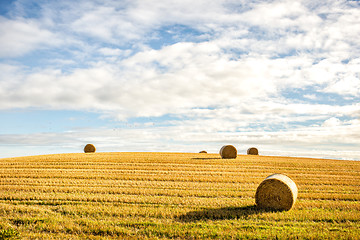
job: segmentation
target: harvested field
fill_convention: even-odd
[[[222,159],[219,154],[143,153],[95,153],[91,154],[79,153],[0,159],[0,239],[5,236],[19,237],[23,239],[105,239],[113,238],[158,239],[261,239],[274,238],[357,239],[360,233],[360,162],[316,159],[241,155],[234,159]],[[295,206],[289,211],[271,211],[259,209],[255,206],[255,193],[258,186],[265,178],[274,173],[281,173],[290,177],[298,186],[298,195]]]

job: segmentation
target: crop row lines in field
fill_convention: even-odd
[[[170,181],[166,182],[162,181],[146,181],[112,180],[104,180],[100,181],[94,180],[89,181],[85,179],[85,180],[70,181],[72,179],[67,179],[64,181],[52,181],[48,182],[47,179],[24,179],[14,178],[12,179],[9,178],[5,179],[0,179],[0,188],[15,186],[14,187],[30,188],[32,187],[47,188],[51,187],[56,188],[104,188],[141,188],[183,190],[196,190],[237,191],[257,188],[255,183],[243,183],[243,182],[223,184],[202,182],[178,182]],[[303,193],[332,192],[339,192],[348,193],[358,192],[357,184],[351,185],[337,184],[337,188],[333,188],[337,183],[326,185],[327,184],[322,184],[320,189],[318,185],[312,184],[302,184],[301,181],[298,185],[299,191]]]
[[[85,174],[55,174],[51,175],[26,174],[17,174],[15,175],[10,174],[6,175],[0,175],[0,184],[42,184],[47,185],[51,184],[60,185],[103,185],[152,185],[159,185],[163,186],[171,184],[176,185],[185,185],[188,183],[192,185],[197,184],[208,184],[210,188],[212,187],[211,183],[223,186],[222,184],[233,185],[237,185],[258,184],[266,177],[256,177],[242,178],[238,176],[223,176],[179,175],[131,175],[112,175],[94,174],[90,176]],[[332,180],[328,179],[322,181],[321,187],[326,188],[333,186],[338,186],[338,188],[345,188],[354,187],[356,190],[359,186],[360,179],[352,178],[336,178]],[[299,186],[306,188],[312,188],[318,186],[321,179],[317,178],[311,178],[305,179],[294,176],[293,178]]]
[[[180,182],[204,182],[227,183],[240,183],[238,182],[247,183],[259,183],[264,178],[254,177],[250,177],[245,180],[242,178],[236,177],[232,178],[222,177],[223,178],[215,177],[210,177],[206,176],[200,177],[195,175],[191,177],[178,176],[174,176],[170,174],[161,176],[157,175],[150,176],[144,175],[145,176],[128,175],[124,176],[114,175],[100,175],[91,174],[93,175],[86,174],[78,175],[65,175],[61,174],[57,175],[53,174],[46,174],[41,175],[37,174],[19,174],[15,175],[10,174],[6,175],[0,175],[0,178],[12,178],[46,179],[72,179],[76,180],[80,179],[85,180],[110,180],[145,181]]]
[[[122,176],[128,176],[137,173],[136,176],[140,176],[144,177],[148,176],[151,177],[154,175],[161,175],[168,176],[166,175],[185,176],[196,176],[205,177],[207,176],[212,177],[216,176],[223,177],[234,177],[259,178],[260,180],[259,174],[246,172],[242,172],[234,174],[226,172],[212,172],[208,173],[204,172],[184,172],[180,171],[158,172],[151,172],[143,171],[139,172],[133,171],[120,171],[116,172],[110,171],[92,171],[90,172],[96,176],[109,176],[111,179],[114,175],[118,176],[122,173]],[[326,181],[334,182],[334,184],[341,183],[348,180],[355,182],[360,181],[360,176],[356,176],[346,175],[348,176],[325,174],[317,175],[292,172],[289,172],[288,175],[291,176],[299,182],[307,182],[310,180],[314,180],[320,182]],[[39,171],[14,171],[10,175],[11,171],[3,171],[7,173],[0,174],[0,178],[13,177],[21,178],[22,177],[28,177],[33,175],[37,173],[42,173],[41,177],[42,176],[47,177],[50,173],[44,170]],[[53,171],[52,175],[57,174],[60,176],[76,177],[80,177],[85,176],[86,179],[89,172],[75,171]],[[268,173],[264,172],[260,172],[260,176],[270,174],[271,172]]]
[[[122,180],[104,179],[100,181],[96,179],[83,179],[59,178],[55,179],[43,178],[0,178],[0,184],[7,185],[19,185],[60,186],[81,186],[88,187],[86,186],[105,187],[111,187],[115,186],[122,187],[143,187],[143,186],[155,188],[190,189],[235,189],[253,187],[255,186],[255,183],[238,182],[233,183],[199,182],[186,182],[182,181],[178,182],[174,181],[166,181],[128,180]]]
[[[98,181],[100,182],[105,180],[120,181],[147,181],[154,182],[152,181],[165,182],[189,182],[226,183],[258,184],[269,174],[260,174],[265,176],[259,177],[259,175],[245,177],[243,176],[223,176],[191,175],[171,174],[161,175],[145,175],[137,175],[131,174],[127,175],[113,174],[84,174],[86,173],[79,174],[49,173],[47,172],[40,175],[35,173],[19,174],[0,174],[0,182],[3,179],[31,179],[29,180],[39,179],[46,180],[44,179],[78,180]],[[330,179],[320,180],[323,178],[317,177],[310,177],[306,179],[296,177],[292,178],[301,186],[302,184],[309,185],[315,185],[322,181],[322,185],[347,186],[358,186],[359,179],[348,177],[347,178],[341,177],[334,177]]]
[[[235,172],[253,170],[256,172],[258,170],[262,171],[264,170],[290,170],[296,172],[319,173],[323,173],[325,168],[306,167],[300,164],[297,166],[291,166],[287,165],[281,166],[277,164],[266,165],[260,164],[248,164],[242,163],[231,165],[221,164],[223,165],[213,164],[204,164],[202,165],[185,163],[183,164],[175,164],[152,162],[154,163],[111,163],[99,163],[95,162],[83,164],[85,163],[75,164],[77,163],[66,164],[56,163],[52,164],[47,162],[24,163],[14,163],[4,164],[3,161],[0,165],[0,169],[25,169],[29,168],[34,169],[38,168],[49,169],[97,169],[114,170],[118,169],[141,170],[160,170],[167,171],[165,170],[194,171],[220,171]],[[334,169],[328,167],[326,172],[333,174],[341,173],[342,174],[347,173],[355,175],[360,173],[350,165],[346,165],[341,168],[338,166]]]
[[[252,196],[254,193],[254,189],[243,189],[239,191],[229,190],[203,190],[181,189],[183,190],[175,189],[163,189],[159,188],[155,189],[151,188],[119,188],[115,187],[111,188],[92,188],[73,187],[69,188],[59,187],[36,187],[10,186],[1,186],[0,191],[19,191],[23,192],[46,193],[88,193],[101,195],[104,194],[117,194],[130,195],[153,196],[174,196],[185,197],[189,196],[210,197],[237,197]]]
[[[93,185],[95,186],[87,185],[82,185],[84,186],[79,185],[75,186],[75,185],[69,186],[71,185],[16,185],[0,184],[0,190],[35,191],[40,191],[45,189],[49,190],[51,189],[54,191],[75,191],[79,192],[83,190],[84,191],[98,191],[96,192],[105,191],[121,191],[124,189],[128,190],[133,189],[140,189],[156,191],[156,190],[161,191],[167,190],[168,191],[194,191],[217,192],[234,192],[249,191],[253,191],[257,186],[239,186],[236,188],[219,188],[221,189],[202,187],[203,188],[197,187],[184,187],[168,186],[170,187],[162,186],[164,187],[158,186],[157,187],[148,185],[138,186],[140,185],[135,186],[131,185],[125,186],[118,186],[114,185],[110,186],[105,186]]]
[[[16,198],[32,200],[34,199],[41,200],[49,199],[54,200],[63,199],[67,200],[82,199],[97,199],[94,201],[114,201],[114,199],[134,198],[138,198],[136,201],[145,197],[162,197],[162,200],[157,199],[156,201],[162,201],[177,198],[190,198],[194,197],[199,199],[208,198],[216,199],[227,198],[239,199],[240,198],[253,198],[256,190],[240,191],[237,192],[231,191],[227,193],[213,192],[208,193],[201,191],[183,191],[181,192],[177,190],[173,191],[169,190],[161,191],[146,190],[142,189],[138,190],[125,190],[121,191],[113,190],[102,191],[98,192],[93,190],[87,191],[77,191],[69,190],[61,191],[45,190],[35,191],[30,189],[19,192],[12,190],[2,190],[2,197],[11,196]],[[308,194],[299,192],[299,199],[339,200],[358,201],[360,200],[360,194],[329,193],[324,192],[322,193],[310,193]]]
[[[37,212],[43,210],[35,206],[48,206],[58,208],[62,206],[66,206],[71,209],[85,209],[82,211],[96,211],[96,209],[101,209],[97,211],[119,212],[120,211],[141,211],[138,209],[144,209],[143,212],[156,211],[154,212],[172,211],[172,209],[176,209],[178,211],[190,211],[186,209],[214,207],[214,205],[198,205],[170,203],[158,203],[150,202],[144,203],[120,201],[122,202],[113,202],[109,201],[105,202],[93,201],[90,202],[78,200],[21,200],[12,199],[9,206],[9,200],[0,200],[0,208],[4,211],[26,213]],[[353,215],[355,214],[359,214],[360,206],[357,201],[336,200],[338,201],[330,200],[321,200],[299,199],[295,208],[298,215],[300,210],[302,210],[314,212],[314,214],[323,213],[324,210],[329,212],[344,211],[348,212]],[[250,198],[246,199],[242,198],[235,201],[230,205],[226,205],[232,207],[249,206],[254,204],[254,199]],[[26,207],[27,206],[34,206],[34,208]],[[220,203],[220,207],[225,205]],[[290,218],[293,215],[289,215]]]
[[[10,173],[32,173],[36,172],[41,173],[45,171],[53,172],[70,173],[89,173],[87,172],[96,173],[127,173],[152,174],[159,174],[157,173],[166,174],[172,173],[191,174],[221,174],[238,175],[257,174],[255,173],[274,172],[269,169],[265,171],[262,169],[251,169],[253,170],[239,168],[234,170],[214,169],[201,170],[197,169],[190,169],[186,170],[176,169],[117,169],[110,168],[108,169],[88,168],[84,169],[80,168],[75,169],[71,168],[2,168],[0,172],[3,174]],[[306,177],[306,176],[329,177],[359,177],[360,179],[360,174],[357,172],[338,172],[335,174],[334,172],[328,171],[326,173],[322,172],[317,173],[311,172],[304,170],[296,170],[292,169],[285,172],[290,172],[293,174],[297,174]],[[276,170],[279,171],[279,169]]]
[[[85,168],[87,169],[79,168],[75,169],[71,168],[2,168],[0,175],[13,174],[15,175],[20,174],[23,176],[27,174],[35,174],[33,173],[41,174],[44,172],[52,172],[58,174],[108,174],[106,175],[115,174],[135,174],[144,176],[145,175],[165,175],[170,174],[174,175],[193,176],[193,175],[200,176],[222,176],[247,177],[264,173],[265,172],[280,172],[279,168],[273,171],[269,169],[264,170],[262,169],[251,169],[253,170],[239,168],[234,170],[214,169],[201,170],[197,169],[182,170],[176,169],[166,169],[168,168],[160,169],[113,169]],[[326,173],[322,172],[317,173],[304,170],[292,170],[287,172],[292,175],[296,175],[300,178],[311,179],[317,179],[321,178],[336,179],[342,178],[349,179],[358,178],[360,182],[360,174],[357,172],[332,172],[327,171]]]
[[[215,207],[234,206],[238,206],[241,199],[249,199],[244,197],[243,198],[235,197],[237,198],[227,197],[208,197],[190,196],[186,197],[172,196],[149,196],[129,195],[107,194],[99,195],[79,193],[76,194],[50,193],[33,194],[24,192],[25,193],[18,193],[4,192],[0,198],[0,200],[13,201],[22,201],[20,202],[30,201],[59,202],[63,201],[80,202],[89,202],[110,203],[135,204],[156,205],[160,204],[164,206],[177,206],[181,205],[183,207],[190,206],[211,206]]]
[[[0,172],[1,175],[10,174],[23,174],[21,175],[29,174],[33,174],[35,173],[40,174],[44,173],[67,174],[106,174],[110,175],[112,174],[116,175],[121,174],[126,175],[135,174],[143,176],[150,175],[167,175],[171,174],[171,175],[194,176],[225,176],[223,175],[230,176],[245,176],[264,171],[257,171],[253,172],[245,171],[234,172],[220,171],[188,171],[170,170],[166,171],[156,170],[124,170],[120,169],[116,170],[112,169],[107,170],[89,169],[26,169],[2,169]]]
[[[223,186],[220,188],[215,187],[190,185],[185,186],[173,185],[169,186],[165,185],[143,184],[144,185],[125,184],[101,185],[97,184],[93,185],[89,184],[64,185],[60,184],[46,184],[48,185],[40,184],[0,184],[0,190],[32,191],[36,191],[40,192],[44,191],[63,192],[88,192],[99,193],[103,192],[114,193],[124,193],[124,190],[129,191],[132,189],[140,189],[144,190],[148,189],[152,191],[170,191],[205,192],[228,193],[232,192],[240,194],[241,192],[252,191],[256,190],[256,185],[252,184],[240,185],[228,187]],[[334,185],[326,186],[326,185],[319,189],[316,185],[309,185],[305,187],[302,185],[298,192],[302,195],[311,195],[323,193],[342,194],[357,194],[359,191],[352,186],[344,186],[334,189]]]

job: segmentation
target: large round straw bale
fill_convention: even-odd
[[[237,151],[235,147],[231,145],[226,145],[221,148],[219,154],[220,152],[220,156],[224,159],[228,159],[235,158],[237,157]]]
[[[282,174],[272,174],[265,179],[258,187],[255,195],[256,205],[261,208],[271,209],[278,210],[286,210],[286,211],[291,209],[295,203],[297,197],[298,191],[296,184],[288,177]]]
[[[254,147],[252,147],[248,149],[247,152],[248,155],[258,155],[259,153],[258,154],[258,149]]]
[[[94,153],[96,150],[95,146],[92,144],[87,144],[84,148],[84,152],[87,153]]]

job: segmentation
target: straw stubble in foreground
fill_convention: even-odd
[[[0,159],[0,238],[4,236],[20,237],[24,239],[107,239],[112,238],[167,239],[178,238],[183,239],[284,238],[315,238],[322,239],[331,238],[356,239],[360,234],[359,226],[360,218],[360,162],[294,158],[240,155],[235,159],[221,159],[218,154],[138,153],[87,153],[38,156],[7,159]],[[289,211],[267,211],[259,209],[255,206],[255,192],[260,183],[272,173],[282,173],[290,177],[298,187],[298,196],[295,206]]]

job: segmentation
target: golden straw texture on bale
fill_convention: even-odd
[[[248,149],[247,152],[248,155],[258,155],[258,149],[254,147],[252,147]]]
[[[92,144],[87,144],[84,148],[84,152],[87,153],[92,153],[96,151],[96,149],[94,145]]]
[[[224,159],[229,159],[236,158],[237,156],[237,151],[235,147],[231,145],[227,145],[223,146],[220,150],[220,156]]]
[[[269,176],[258,186],[255,197],[257,207],[277,210],[290,210],[293,206],[297,198],[298,190],[296,184],[288,177],[282,174],[274,174]]]

